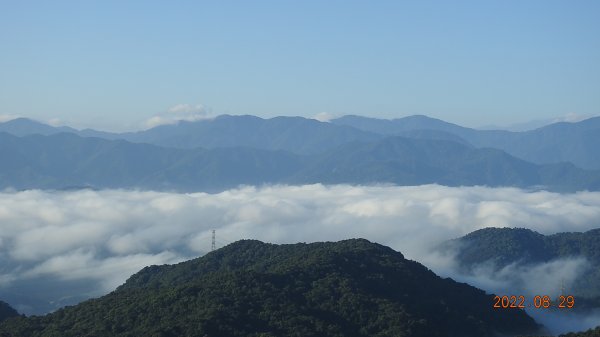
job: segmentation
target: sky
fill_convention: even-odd
[[[310,1],[16,1],[0,0],[0,116],[23,116],[51,123],[118,131],[147,127],[168,113],[185,113],[191,119],[223,114],[250,114],[262,117],[354,114],[382,118],[392,118],[421,114],[468,126],[503,125],[564,116],[592,116],[600,113],[600,2],[596,1]]]

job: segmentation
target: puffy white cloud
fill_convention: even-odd
[[[569,282],[571,276],[583,272],[587,266],[584,260],[561,260],[535,266],[514,265],[492,276],[483,269],[472,275],[459,275],[454,272],[452,256],[433,253],[430,248],[445,240],[458,237],[475,230],[492,226],[529,228],[545,234],[567,231],[583,231],[600,227],[600,193],[588,192],[561,194],[542,191],[531,192],[513,188],[462,187],[456,188],[433,185],[409,187],[382,186],[316,185],[299,186],[244,187],[215,194],[198,193],[188,194],[120,190],[52,192],[46,191],[0,192],[0,258],[3,262],[0,272],[0,299],[4,290],[24,280],[38,287],[65,281],[85,281],[90,285],[80,296],[96,296],[109,291],[125,281],[127,277],[149,264],[173,263],[201,255],[210,250],[212,229],[217,229],[217,243],[221,246],[239,239],[252,238],[275,243],[330,241],[361,237],[390,246],[410,258],[421,262],[440,274],[453,276],[488,290],[501,290],[518,284],[524,291],[539,288],[540,280],[553,277],[554,283],[545,281],[545,285],[551,288],[562,279]],[[514,275],[524,275],[515,283]]]
[[[320,112],[312,118],[321,122],[328,122],[337,117],[333,114],[328,112]]]
[[[181,121],[196,121],[210,118],[209,110],[204,106],[200,104],[193,105],[189,104],[178,104],[168,109],[167,112],[155,115],[144,122],[144,127],[151,128],[161,125],[175,124]]]

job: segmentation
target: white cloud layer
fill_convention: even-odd
[[[144,122],[144,127],[151,128],[161,125],[175,124],[181,121],[189,121],[191,122],[210,118],[208,109],[204,106],[200,104],[193,105],[189,104],[178,104],[166,110],[167,112],[155,115]]]
[[[443,241],[486,227],[525,227],[546,234],[568,231],[583,231],[600,227],[600,193],[584,192],[561,194],[542,191],[531,192],[513,188],[462,187],[456,188],[433,185],[413,187],[378,186],[361,187],[344,185],[328,186],[317,185],[299,186],[247,187],[214,194],[197,193],[191,194],[113,190],[95,191],[87,190],[66,192],[30,191],[0,193],[0,294],[19,282],[40,280],[36,286],[49,281],[85,281],[90,284],[85,296],[104,294],[125,281],[127,277],[147,265],[173,263],[204,254],[211,248],[211,229],[217,229],[217,244],[221,246],[239,239],[252,238],[275,243],[330,241],[360,237],[387,245],[443,274],[452,275],[452,257],[432,254],[429,248]],[[522,266],[514,266],[493,277],[483,272],[469,277],[471,283],[490,291],[510,287],[509,275],[530,275],[518,281],[524,290],[535,289],[535,280],[552,278],[558,280],[585,270],[585,260],[553,261],[524,271]],[[547,287],[557,287],[554,283],[545,282]]]

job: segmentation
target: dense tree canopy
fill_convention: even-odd
[[[584,332],[574,333],[569,333],[559,336],[562,337],[600,337],[600,326],[599,326],[594,329],[590,329],[590,330]]]
[[[8,304],[2,301],[0,301],[0,322],[11,317],[15,317],[19,315],[17,311]]]
[[[539,326],[521,310],[492,310],[492,296],[468,285],[440,278],[422,265],[408,260],[392,249],[362,240],[347,240],[335,243],[275,245],[254,241],[240,241],[200,258],[175,265],[147,267],[131,277],[125,284],[110,294],[42,317],[17,318],[6,321],[0,327],[0,336],[331,336],[492,336],[496,331],[507,334],[534,333]]]
[[[585,258],[590,264],[590,269],[579,278],[570,290],[580,298],[579,304],[585,304],[589,306],[600,303],[600,229],[591,230],[583,233],[579,232],[558,233],[546,236],[528,229],[520,228],[486,228],[471,233],[461,238],[445,243],[441,249],[454,249],[458,248],[456,258],[463,270],[467,271],[482,263],[493,261],[498,269],[502,268],[513,263],[534,264],[564,258]]]

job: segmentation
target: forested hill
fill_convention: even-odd
[[[559,336],[562,337],[600,337],[600,325],[599,327],[582,332],[574,333],[569,333],[562,335]]]
[[[533,264],[552,261],[557,259],[576,258],[583,258],[589,263],[590,267],[575,283],[572,290],[576,295],[596,298],[600,303],[600,229],[595,229],[584,232],[576,232],[558,233],[551,235],[543,235],[528,229],[520,228],[485,228],[468,234],[458,239],[450,241],[442,245],[442,249],[456,249],[456,259],[463,271],[469,271],[481,264],[492,261],[498,270],[515,263],[526,264]]]
[[[558,258],[565,257],[582,256],[593,262],[600,263],[600,229],[595,229],[585,232],[574,232],[558,233],[546,236],[531,230],[522,228],[486,228],[472,232],[454,241],[460,244],[460,248],[458,257],[461,262],[468,265],[479,263],[492,259],[502,266],[519,261],[528,262],[546,262]]]
[[[2,301],[0,301],[0,322],[1,322],[9,318],[18,316],[19,315],[17,311],[8,304]]]
[[[497,332],[508,335],[535,333],[539,327],[524,311],[496,310],[492,309],[493,297],[469,285],[441,278],[420,264],[405,259],[402,254],[389,248],[360,239],[331,243],[276,245],[253,241],[240,241],[196,259],[171,266],[155,266],[144,268],[111,294],[41,317],[10,319],[0,325],[0,336],[311,336],[492,336]]]

